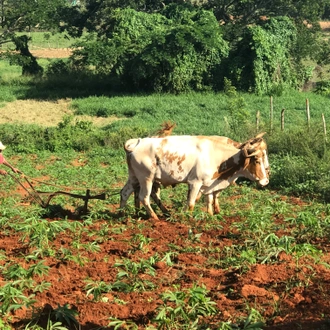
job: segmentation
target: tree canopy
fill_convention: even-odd
[[[29,75],[40,74],[43,70],[29,50],[28,44],[31,39],[26,35],[17,35],[18,32],[25,32],[30,31],[36,28],[41,29],[46,29],[50,30],[56,28],[61,20],[61,11],[67,4],[66,0],[54,0],[50,1],[46,0],[0,0],[1,4],[0,9],[1,13],[0,22],[1,20],[0,41],[0,45],[11,42],[15,45],[15,50],[19,53],[6,53],[2,55],[9,57],[11,63],[21,65],[23,75]]]
[[[137,90],[181,92],[189,90],[221,89],[225,78],[230,79],[236,87],[261,93],[268,92],[275,86],[289,85],[297,86],[305,79],[302,59],[311,58],[321,63],[329,61],[330,48],[328,43],[320,38],[318,20],[329,12],[330,0],[236,0],[105,0],[53,0],[1,0],[1,18],[0,44],[12,41],[20,54],[10,55],[12,63],[21,64],[25,74],[40,73],[40,68],[28,49],[29,38],[16,33],[36,29],[64,31],[72,36],[81,36],[87,31],[87,37],[79,43],[68,65],[59,65],[57,69],[62,68],[67,74],[70,70],[115,77],[127,88]]]
[[[93,66],[100,73],[116,74],[124,84],[131,89],[141,89],[151,91],[161,91],[180,92],[192,89],[199,90],[211,85],[213,69],[221,63],[221,59],[228,54],[228,44],[223,40],[221,29],[212,12],[187,6],[170,5],[160,13],[145,13],[130,9],[116,9],[107,17],[111,24],[105,25],[104,32],[100,37],[78,44],[78,50],[74,52],[73,59],[74,66],[85,67]]]

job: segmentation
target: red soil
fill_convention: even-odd
[[[258,310],[267,321],[266,329],[271,330],[326,329],[329,323],[324,322],[325,317],[329,319],[330,303],[330,270],[308,259],[297,262],[289,255],[281,253],[275,263],[252,265],[244,269],[225,269],[210,267],[207,262],[209,256],[217,257],[217,252],[208,255],[204,253],[180,252],[175,256],[173,264],[169,265],[162,261],[155,263],[156,277],[141,273],[138,278],[151,281],[158,289],[127,293],[114,291],[102,295],[104,301],[93,301],[92,295],[86,296],[86,280],[114,283],[119,269],[114,266],[115,262],[123,258],[128,258],[133,262],[139,262],[156,254],[162,255],[169,250],[169,243],[177,246],[179,251],[189,246],[197,251],[208,246],[222,250],[245,239],[229,227],[234,222],[239,222],[241,218],[225,216],[218,229],[204,230],[199,240],[195,242],[188,241],[189,226],[179,222],[170,222],[164,218],[158,221],[138,219],[127,219],[115,224],[123,227],[122,232],[109,232],[102,241],[97,234],[109,221],[100,219],[88,226],[84,225],[92,235],[83,235],[80,240],[81,245],[96,242],[100,248],[99,252],[78,251],[85,259],[81,264],[68,260],[61,260],[52,256],[41,258],[49,268],[49,273],[42,278],[34,277],[35,282],[45,281],[51,283],[51,287],[43,292],[36,294],[34,306],[39,313],[39,324],[45,325],[51,311],[66,304],[78,312],[77,318],[81,330],[91,330],[101,326],[108,330],[109,317],[133,321],[139,325],[139,329],[145,329],[156,314],[156,310],[162,303],[159,295],[167,290],[173,291],[176,284],[181,290],[191,287],[195,283],[208,289],[210,298],[215,301],[219,312],[212,320],[213,325],[228,320],[246,319],[246,305]],[[31,261],[22,264],[22,254],[26,255],[34,249],[28,247],[28,239],[24,241],[19,233],[7,231],[0,239],[0,250],[5,252],[11,263],[17,263],[27,268],[41,260]],[[78,253],[72,244],[76,238],[72,232],[63,232],[49,243],[52,250],[69,249],[74,255]],[[32,309],[23,308],[10,313],[10,319],[14,329],[24,329],[23,323],[32,318]],[[143,235],[151,241],[141,249],[137,249],[137,244],[132,238],[137,234]],[[322,249],[327,263],[330,259],[330,243],[320,241],[319,245]],[[110,213],[116,218],[116,205],[106,205]],[[81,221],[68,210],[69,221]],[[192,229],[203,225],[192,218]],[[295,198],[289,201],[298,205],[303,202]],[[279,235],[290,235],[290,227],[287,232],[275,233]],[[9,261],[0,259],[0,267]],[[47,221],[62,220],[53,216]],[[20,188],[17,192],[24,195],[25,191]],[[281,219],[274,217],[274,221],[281,223]],[[0,272],[0,283],[5,281]]]

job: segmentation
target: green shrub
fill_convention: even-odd
[[[77,70],[105,75],[112,75],[118,77],[121,83],[125,85],[127,90],[154,91],[158,92],[163,91],[178,93],[194,90],[203,90],[211,88],[214,83],[214,71],[228,53],[228,44],[222,37],[222,31],[213,13],[209,11],[197,10],[193,7],[188,5],[182,6],[174,4],[167,6],[162,13],[149,13],[139,12],[132,9],[117,9],[112,12],[109,18],[109,28],[104,32],[108,38],[98,37],[91,35],[77,45],[72,57],[72,66]]]
[[[247,26],[241,39],[232,50],[227,63],[224,64],[228,67],[228,77],[232,80],[234,85],[243,90],[256,92],[258,94],[268,94],[274,92],[274,89],[278,93],[283,89],[283,85],[296,86],[296,76],[295,71],[291,64],[290,57],[290,52],[294,44],[297,32],[295,26],[289,18],[285,17],[277,17],[264,21],[260,21],[258,25]]]

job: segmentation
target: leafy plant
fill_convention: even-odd
[[[121,329],[134,330],[138,330],[139,327],[138,326],[135,322],[128,320],[123,321],[116,318],[110,317],[112,318],[109,318],[111,322],[109,322],[108,326],[111,327],[115,327],[113,328],[114,330]]]
[[[5,323],[5,320],[4,322],[1,318],[0,321],[0,328],[3,330],[11,330],[11,326]]]
[[[239,324],[235,324],[229,321],[230,322],[222,322],[218,328],[216,329],[221,330],[245,330],[250,329],[261,330],[264,328],[265,324],[261,321],[262,319],[260,313],[256,310],[252,308],[248,317],[242,320]]]
[[[152,239],[144,236],[143,234],[134,234],[134,236],[132,238],[132,242],[136,242],[138,243],[137,248],[138,250],[142,250],[146,251],[147,249],[148,244],[152,241]]]
[[[51,316],[55,318],[55,320],[59,322],[68,326],[72,325],[77,326],[78,324],[76,317],[78,313],[75,309],[71,308],[69,304],[66,304],[62,306],[58,304],[58,307],[51,312]]]
[[[158,313],[154,319],[161,329],[169,329],[178,326],[183,329],[197,329],[200,322],[200,316],[211,316],[217,314],[217,309],[214,302],[209,298],[207,297],[208,291],[203,287],[193,286],[193,287],[184,291],[171,291],[161,294],[161,298],[163,301],[163,305],[157,308]]]
[[[25,296],[21,290],[16,287],[20,282],[19,280],[11,283],[7,283],[0,288],[0,315],[4,315],[13,310],[16,310],[24,306],[28,307],[35,304],[34,295]]]
[[[149,260],[142,259],[139,263],[133,262],[129,259],[125,259],[121,262],[117,262],[113,265],[121,269],[118,273],[116,277],[117,281],[111,285],[112,289],[127,292],[138,290],[143,290],[154,288],[154,285],[151,281],[141,278],[140,275],[145,273],[155,277],[156,271],[153,267],[154,262],[155,264],[155,260],[152,256]]]
[[[45,261],[43,259],[36,264],[30,266],[27,271],[27,275],[29,278],[35,276],[33,275],[44,276],[48,275],[48,272],[50,267],[45,265],[44,264]]]
[[[111,291],[112,288],[111,285],[109,285],[102,281],[95,282],[95,281],[88,280],[84,281],[86,282],[85,290],[87,291],[86,294],[88,297],[91,293],[93,296],[93,300],[98,301],[101,299],[102,292],[103,293],[105,293]]]
[[[28,323],[25,327],[24,330],[67,330],[67,327],[63,326],[61,322],[54,322],[50,319],[47,320],[46,328],[42,327],[37,324],[33,324],[32,322]]]

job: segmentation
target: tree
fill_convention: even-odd
[[[67,0],[62,0],[1,0],[1,20],[0,45],[11,42],[15,43],[15,50],[19,51],[18,55],[8,51],[4,56],[11,58],[11,63],[22,65],[22,74],[38,74],[42,71],[35,58],[28,50],[28,43],[31,39],[26,35],[22,35],[22,33],[35,29],[53,29],[57,27],[61,19],[61,11],[63,7],[67,6]]]
[[[286,16],[294,19],[305,20],[309,22],[314,22],[320,19],[324,12],[326,7],[330,4],[329,0],[261,0],[209,0],[202,4],[204,8],[213,10],[217,19],[222,21],[227,24],[233,21],[237,24],[245,25],[253,23],[259,20],[259,18],[263,16],[269,18],[279,16]]]
[[[131,78],[134,85],[150,90],[175,92],[177,93],[192,90],[204,90],[208,88],[213,88],[215,78],[214,74],[216,69],[228,54],[229,47],[223,38],[221,29],[212,12],[194,8],[190,6],[185,6],[169,5],[162,12],[170,21],[167,28],[161,36],[153,36],[152,42],[133,60],[125,75]]]
[[[79,48],[74,52],[73,59],[74,66],[80,68],[93,66],[98,73],[116,75],[126,87],[136,90],[181,92],[189,90],[201,90],[212,87],[214,78],[213,74],[215,69],[221,62],[222,58],[228,54],[228,44],[223,40],[221,29],[212,12],[194,8],[188,5],[168,5],[161,13],[145,13],[130,9],[119,9],[112,11],[104,22],[103,33],[92,39],[79,44]]]
[[[226,63],[227,71],[226,77],[230,79],[233,84],[243,90],[250,90],[259,94],[278,92],[282,89],[284,85],[296,87],[297,81],[297,76],[292,61],[292,50],[295,44],[297,36],[297,29],[291,20],[286,17],[278,17],[263,21],[257,25],[247,26],[244,30],[242,38],[232,50]]]
[[[112,27],[111,21],[108,19],[116,9],[132,9],[138,12],[149,13],[156,13],[163,9],[165,6],[174,1],[162,0],[82,0],[79,6],[67,8],[63,16],[64,25],[62,25],[62,29],[68,31],[73,36],[81,36],[84,29],[90,32],[96,32],[99,37],[107,35]],[[179,0],[178,2],[184,3],[184,0]]]

